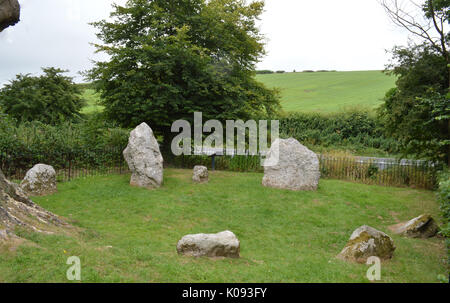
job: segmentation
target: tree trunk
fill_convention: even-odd
[[[0,32],[2,31],[8,27],[16,24],[20,19],[20,6],[18,0],[0,0]]]
[[[11,182],[6,179],[2,171],[0,169],[0,243],[11,237],[14,237],[14,231],[16,227],[21,227],[33,231],[51,234],[57,231],[59,227],[70,226],[57,216],[35,204],[35,203],[28,198],[18,185]]]

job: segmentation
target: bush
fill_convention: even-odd
[[[440,182],[439,183],[438,196],[441,206],[440,206],[444,220],[444,223],[441,229],[441,233],[446,239],[446,243],[448,255],[448,262],[450,265],[450,173],[447,169],[441,173],[439,178]]]
[[[2,115],[0,121],[0,167],[7,174],[28,169],[36,163],[46,163],[59,168],[65,167],[69,161],[75,160],[79,163],[84,165],[100,165],[113,159],[122,159],[121,153],[128,143],[129,131],[116,127],[112,124],[105,122],[98,117],[94,116],[81,123],[66,122],[56,126],[47,125],[37,121],[20,123],[9,117]]]
[[[85,102],[79,97],[80,91],[76,84],[74,84],[72,78],[62,75],[65,71],[54,68],[43,68],[44,75],[37,77],[33,77],[29,75],[17,75],[15,80],[12,81],[0,90],[0,106],[3,111],[10,116],[18,120],[23,122],[36,120],[48,124],[55,125],[68,120],[74,120],[80,117],[80,111]]]
[[[317,146],[326,147],[345,147],[355,149],[361,151],[369,148],[381,150],[387,153],[397,153],[399,150],[398,144],[394,139],[384,136],[383,127],[378,118],[367,111],[357,110],[351,110],[349,111],[326,115],[314,113],[292,113],[280,118],[280,136],[285,137],[292,137],[298,140],[313,150],[317,150]]]

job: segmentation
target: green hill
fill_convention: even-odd
[[[318,72],[310,73],[306,72],[277,74],[267,74],[257,75],[257,79],[265,84],[269,87],[277,87],[281,89],[282,97],[282,107],[286,111],[322,112],[325,113],[335,112],[345,108],[354,107],[374,108],[380,105],[387,90],[395,86],[395,77],[386,75],[379,71],[353,71],[351,72]]]
[[[389,89],[395,86],[395,77],[388,76],[379,71],[353,71],[351,72],[317,72],[311,73],[305,72],[277,74],[267,74],[257,75],[257,79],[265,84],[269,87],[277,87],[281,89],[282,97],[282,106],[285,111],[292,111],[315,112],[329,113],[352,107],[375,108],[382,103],[381,99]],[[101,111],[104,107],[98,105],[99,97],[92,89],[85,89],[83,95],[87,101],[87,105],[83,110],[84,113],[89,113],[97,111]]]

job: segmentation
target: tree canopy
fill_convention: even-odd
[[[84,102],[79,96],[80,92],[74,83],[72,78],[63,75],[66,71],[55,68],[43,68],[44,74],[35,78],[29,74],[24,75],[20,74],[8,84],[5,85],[0,91],[0,110],[19,121],[39,121],[48,124],[54,125],[68,120],[72,120],[78,117]]]
[[[96,45],[97,51],[107,53],[111,60],[104,62],[96,62],[95,67],[87,73],[87,78],[93,80],[102,97],[106,116],[126,127],[133,127],[145,121],[150,124],[155,131],[165,134],[169,133],[172,122],[179,119],[192,120],[194,111],[202,112],[205,119],[245,119],[275,113],[279,108],[279,98],[276,90],[270,90],[254,79],[255,65],[264,53],[263,37],[259,32],[256,21],[263,10],[263,1],[256,1],[249,4],[242,0],[176,0],[172,1],[158,0],[129,0],[125,6],[114,5],[114,10],[111,14],[112,21],[103,21],[92,23],[99,31],[98,36],[103,43]]]
[[[419,22],[415,14],[405,11],[397,1],[391,1],[392,6],[388,6],[388,1],[382,2],[395,23],[405,28],[411,33],[423,40],[419,43],[395,47],[392,51],[392,62],[387,67],[385,72],[396,75],[398,79],[395,88],[387,92],[384,103],[379,112],[388,133],[398,139],[402,146],[404,153],[439,161],[445,161],[449,164],[450,138],[450,103],[449,84],[450,80],[449,71],[450,65],[448,46],[449,33],[444,31],[450,20],[449,10],[450,6],[450,0],[427,0],[420,6],[411,1],[424,19]]]

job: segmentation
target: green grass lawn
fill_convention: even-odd
[[[282,97],[282,108],[286,111],[292,111],[313,112],[328,113],[335,112],[349,108],[359,107],[371,109],[378,107],[382,102],[381,100],[389,89],[395,87],[395,77],[391,77],[384,74],[380,71],[353,71],[351,72],[331,72],[297,73],[273,74],[257,75],[257,79],[265,84],[269,87],[277,87],[281,89]]]
[[[82,109],[81,113],[87,114],[102,111],[104,107],[98,104],[100,100],[100,98],[99,94],[94,91],[96,90],[90,89],[85,89],[82,94],[81,97],[86,100],[86,106]]]
[[[439,219],[438,206],[433,192],[419,190],[370,186],[331,180],[321,180],[318,192],[294,192],[261,187],[262,174],[252,173],[210,172],[210,184],[194,185],[191,180],[191,170],[167,169],[165,173],[165,185],[160,189],[151,191],[128,186],[129,175],[98,176],[59,184],[57,194],[32,199],[38,204],[66,218],[82,231],[68,235],[45,235],[21,232],[21,236],[33,241],[34,245],[22,245],[14,252],[4,252],[0,261],[0,282],[66,282],[67,261],[68,256],[80,256],[83,282],[368,282],[365,275],[369,265],[347,263],[335,258],[356,228],[365,224],[387,232],[387,226],[427,212]],[[397,249],[392,260],[382,264],[382,282],[438,282],[437,276],[445,273],[445,251],[442,239],[409,239],[393,236]],[[194,233],[214,233],[226,230],[232,230],[241,241],[241,259],[197,259],[177,255],[176,244],[183,235]]]

